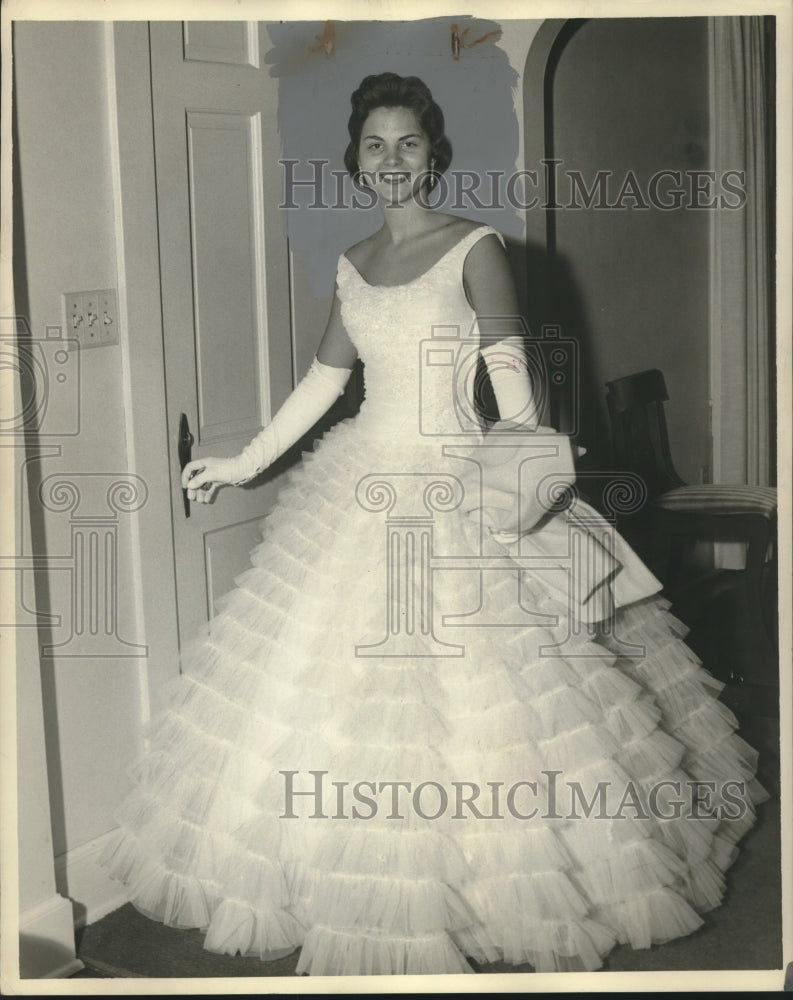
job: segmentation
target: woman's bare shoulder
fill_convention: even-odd
[[[431,251],[437,247],[446,245],[450,248],[476,230],[482,228],[482,223],[461,217],[438,212],[433,219],[434,225],[415,241],[426,244],[427,250]],[[345,255],[352,264],[357,267],[365,266],[374,254],[383,249],[383,229],[373,233],[347,248]]]
[[[439,219],[438,230],[444,229],[449,236],[454,236],[458,238],[463,238],[476,229],[481,228],[482,224],[462,217],[438,213]]]
[[[453,246],[464,241],[473,233],[483,230],[488,230],[481,239],[476,240],[468,256],[473,256],[473,261],[489,254],[499,256],[499,251],[503,251],[503,239],[499,232],[486,224],[478,221],[449,217],[454,220],[446,227],[445,235],[445,241],[449,246]],[[476,251],[481,245],[482,249]]]

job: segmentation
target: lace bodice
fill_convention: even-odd
[[[365,366],[366,397],[357,422],[370,435],[408,443],[437,442],[440,436],[479,433],[472,402],[479,343],[478,324],[463,287],[463,265],[469,249],[489,233],[504,239],[490,226],[481,226],[468,233],[421,276],[403,284],[387,286],[369,284],[345,255],[339,258],[337,284],[344,325]]]

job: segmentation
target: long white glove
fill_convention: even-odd
[[[295,388],[270,422],[246,447],[240,454],[227,458],[203,458],[187,463],[182,474],[182,487],[188,490],[188,500],[208,501],[217,486],[226,483],[238,485],[248,481],[268,467],[290,447],[319,420],[342,393],[352,370],[325,365],[315,358],[305,376]]]
[[[463,479],[470,505],[470,514],[507,543],[538,525],[548,512],[537,492],[538,485],[546,476],[553,476],[555,482],[574,482],[573,452],[568,436],[540,424],[540,406],[532,390],[532,384],[521,337],[511,336],[482,347],[481,352],[498,406],[500,419],[492,425],[481,446],[470,453],[479,469],[472,477],[473,464],[469,463]],[[512,432],[508,439],[499,436],[499,430]],[[515,436],[515,430],[525,430],[527,434]]]
[[[517,336],[510,336],[482,347],[480,352],[486,368],[499,410],[499,424],[520,425],[530,429],[537,427],[540,421],[539,407],[534,395],[522,338]]]

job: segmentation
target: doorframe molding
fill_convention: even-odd
[[[107,83],[121,334],[122,371],[128,468],[145,481],[148,496],[132,520],[134,601],[140,641],[147,645],[147,655],[140,663],[140,713],[143,724],[159,710],[164,682],[179,673],[179,658],[175,571],[173,563],[172,499],[170,492],[168,421],[165,390],[165,373],[158,234],[150,59],[149,26],[147,21],[106,23]]]
[[[710,221],[709,328],[709,402],[710,424],[710,482],[719,484],[722,480],[722,449],[723,445],[721,384],[722,380],[722,339],[721,335],[723,288],[721,212],[710,212]],[[713,17],[708,17],[708,71],[710,130],[710,169],[716,169],[716,153],[719,123],[716,97],[719,85],[715,43],[715,27]]]
[[[523,97],[524,163],[531,168],[539,167],[547,156],[547,120],[548,74],[555,48],[567,27],[569,19],[558,18],[544,20],[531,42],[523,69],[522,93]],[[526,209],[524,219],[526,240],[548,248],[548,209]],[[546,173],[538,178],[538,194],[544,205],[547,200]]]

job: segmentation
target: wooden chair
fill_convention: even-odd
[[[775,488],[724,484],[686,485],[676,471],[670,451],[664,408],[668,395],[662,371],[653,369],[607,382],[607,403],[611,423],[614,469],[636,473],[644,482],[647,494],[643,507],[619,525],[628,540],[641,553],[662,582],[676,609],[699,607],[700,612],[708,601],[721,600],[722,619],[717,628],[722,632],[725,618],[737,629],[732,646],[721,635],[720,656],[732,657],[729,679],[768,684],[779,682],[774,623],[767,621],[766,584],[775,581],[775,557],[777,500]],[[743,542],[747,547],[744,570],[697,573],[686,556],[698,540]],[[733,621],[729,607],[739,612]]]

